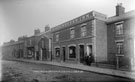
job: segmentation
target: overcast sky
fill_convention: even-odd
[[[126,11],[134,10],[135,9],[134,4],[135,6],[135,0],[0,0],[0,44],[1,44],[12,39],[17,40],[18,37],[24,35],[30,36],[34,34],[34,29],[35,29],[39,28],[42,32],[44,29],[45,25],[49,24],[51,28],[52,27],[53,27],[60,24],[65,22],[82,15],[93,10],[94,10],[107,15],[107,16],[111,16],[115,15],[115,7],[117,4],[118,3],[123,3],[123,5],[126,9]]]

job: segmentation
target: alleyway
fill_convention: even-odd
[[[112,81],[117,82],[115,81],[121,82],[119,81],[124,82],[133,82],[132,80],[124,78],[117,77],[106,75],[96,73],[92,72],[88,72],[80,70],[73,69],[61,67],[49,65],[39,64],[30,63],[14,61],[3,61],[2,64],[2,76],[3,74],[2,81],[0,82],[36,82],[36,81],[33,80],[38,80],[37,82],[57,82],[57,81],[64,82],[87,82],[85,81],[91,82],[95,81],[96,82],[103,82],[107,81],[108,82]]]

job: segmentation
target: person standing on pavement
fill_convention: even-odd
[[[86,64],[90,66],[93,61],[94,63],[94,56],[93,56],[91,48],[87,47],[87,51],[85,59],[86,63]]]

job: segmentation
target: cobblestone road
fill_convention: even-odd
[[[117,77],[106,75],[96,73],[92,72],[88,72],[80,70],[73,69],[61,67],[49,65],[39,64],[30,63],[14,61],[2,61],[2,81],[0,82],[58,82],[56,81],[61,82],[135,82],[131,80],[130,79]]]

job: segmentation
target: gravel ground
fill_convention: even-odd
[[[83,71],[74,69],[67,68],[55,66],[49,65],[38,64],[22,62],[14,61],[2,61],[2,81],[0,82],[87,82],[85,81],[90,82],[106,82],[104,81],[109,82],[119,82],[117,81],[122,82],[135,82],[129,79],[117,77],[106,75],[90,72]]]

